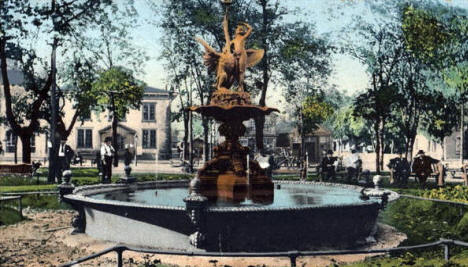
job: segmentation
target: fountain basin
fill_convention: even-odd
[[[209,203],[204,212],[206,243],[203,250],[212,251],[267,251],[308,250],[328,248],[347,248],[364,239],[370,235],[376,223],[378,212],[381,207],[378,199],[364,200],[359,199],[361,188],[357,186],[314,182],[292,182],[280,181],[275,183],[274,203],[266,205],[258,204],[248,200],[243,202],[231,203],[220,200],[215,203]],[[161,181],[138,183],[131,185],[118,184],[85,186],[75,189],[74,193],[64,197],[66,201],[79,211],[85,224],[83,228],[88,235],[101,239],[135,245],[171,250],[195,251],[199,250],[189,244],[189,235],[195,232],[196,228],[189,217],[182,200],[188,193],[188,180],[183,181]],[[399,195],[391,191],[390,200],[396,199]]]

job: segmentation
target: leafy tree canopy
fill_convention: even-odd
[[[115,116],[119,119],[124,118],[129,109],[137,109],[140,107],[142,98],[144,93],[145,84],[142,82],[135,79],[130,71],[122,67],[114,67],[99,74],[99,78],[92,84],[92,88],[89,93],[96,102],[97,108],[102,111],[112,109],[112,105],[115,105]]]

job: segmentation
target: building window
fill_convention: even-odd
[[[35,138],[35,134],[33,134],[30,139],[30,143],[31,153],[35,153],[36,151],[36,145]]]
[[[14,134],[12,130],[8,130],[6,133],[6,152],[9,153],[14,153],[16,149],[17,140],[17,136]]]
[[[77,148],[92,148],[92,129],[78,129],[77,139]]]
[[[144,103],[143,106],[143,121],[155,121],[155,108],[156,104],[154,103]]]
[[[142,144],[143,148],[156,148],[156,130],[154,129],[144,129],[143,132]]]

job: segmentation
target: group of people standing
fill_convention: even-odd
[[[115,150],[112,146],[112,137],[106,137],[104,142],[101,147],[101,149],[97,152],[96,159],[97,166],[100,173],[101,179],[103,183],[110,182],[112,175],[112,164],[115,154]],[[58,152],[58,162],[55,175],[57,183],[62,183],[62,178],[64,170],[69,170],[72,160],[75,155],[75,153],[71,147],[66,143],[67,139],[62,138],[59,145]]]
[[[387,166],[390,170],[390,183],[402,186],[406,186],[410,175],[412,171],[421,186],[425,186],[428,177],[433,174],[433,165],[437,166],[435,172],[439,175],[437,181],[439,186],[443,186],[444,182],[445,170],[440,161],[424,154],[424,150],[419,150],[413,161],[412,165],[400,154],[398,158],[391,159]],[[357,181],[362,171],[362,162],[356,150],[352,149],[350,154],[344,158],[342,163],[344,168],[346,169],[346,182],[351,183]],[[327,181],[332,181],[336,180],[336,170],[338,166],[338,157],[333,157],[333,152],[328,150],[325,157],[323,157],[321,164],[321,179]]]
[[[353,181],[358,179],[360,171],[361,171],[362,161],[357,153],[356,149],[351,149],[351,154],[343,159],[343,166],[347,170],[346,180],[349,184]],[[333,150],[328,150],[325,157],[322,160],[321,166],[322,172],[322,180],[328,181],[332,181],[336,180],[336,170],[338,166],[338,158],[333,156]]]

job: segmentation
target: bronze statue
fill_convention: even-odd
[[[245,44],[246,40],[252,31],[252,27],[248,23],[243,22],[238,25],[235,31],[234,38],[231,40],[228,29],[228,18],[226,13],[223,22],[223,26],[226,43],[222,52],[220,53],[210,46],[203,40],[199,38],[195,39],[205,47],[204,62],[210,71],[216,70],[216,89],[221,91],[228,90],[236,81],[238,85],[238,91],[244,91],[244,83],[245,71],[247,67],[251,67],[257,64],[262,58],[264,54],[264,49],[245,49]]]

